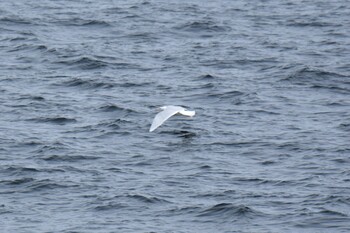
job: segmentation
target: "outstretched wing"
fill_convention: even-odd
[[[168,106],[166,109],[156,115],[153,121],[149,131],[151,132],[153,131],[166,121],[168,119],[172,116],[183,110],[183,108],[182,107],[172,106]]]

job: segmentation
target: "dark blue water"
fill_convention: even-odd
[[[350,232],[350,9],[348,0],[320,1],[303,0],[293,1],[175,1],[120,1],[114,0],[92,1],[6,0],[0,2],[0,232],[277,232]],[[153,133],[147,132],[158,107],[165,105],[181,105],[197,112],[193,119],[180,116],[173,117]]]

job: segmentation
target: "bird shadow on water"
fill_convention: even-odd
[[[190,147],[191,149],[195,141],[199,136],[198,132],[197,132],[190,130],[184,130],[180,129],[178,130],[172,130],[162,131],[160,134],[165,136],[168,135],[172,137],[172,140],[169,140],[166,144],[166,145],[168,148],[169,149],[181,148],[182,149],[188,148]]]
[[[192,139],[198,135],[194,132],[189,131],[185,130],[175,130],[177,131],[173,131],[172,134],[184,139]]]

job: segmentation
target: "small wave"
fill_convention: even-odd
[[[243,103],[245,103],[249,101],[254,100],[255,96],[255,94],[253,93],[247,93],[239,91],[234,90],[224,91],[220,90],[220,92],[218,91],[212,91],[205,96],[214,101],[221,103],[225,102],[229,102],[234,105],[239,105]]]
[[[73,68],[84,69],[90,70],[95,69],[99,69],[105,67],[109,65],[109,63],[96,58],[88,57],[81,57],[73,59],[59,61],[55,63],[60,64],[67,65]]]
[[[260,142],[259,141],[255,141],[254,140],[250,141],[221,141],[213,142],[205,145],[218,146],[235,146],[233,147],[239,146],[243,146],[245,147],[251,145],[255,145]]]
[[[16,166],[11,166],[7,168],[2,171],[2,172],[11,174],[12,175],[25,175],[29,173],[31,174],[34,173],[38,172],[39,170],[35,168],[26,167]]]
[[[114,85],[110,83],[104,82],[97,79],[86,79],[75,77],[54,85],[59,85],[69,87],[79,87],[88,89],[101,88],[110,88],[114,87]]]
[[[34,41],[38,42],[39,41],[38,37],[34,32],[28,31],[23,31],[19,32],[17,33],[19,34],[13,35],[15,37],[10,37],[10,41]]]
[[[2,183],[8,185],[19,185],[29,183],[34,181],[36,179],[30,178],[19,178],[21,179],[8,180],[0,181],[0,183]]]
[[[152,84],[151,82],[144,82],[138,83],[127,81],[125,81],[125,82],[117,84],[120,87],[142,87]]]
[[[111,25],[107,22],[103,20],[96,20],[77,18],[69,18],[69,20],[60,20],[55,22],[57,23],[66,26],[72,26],[89,27],[95,27],[93,26],[104,27],[109,26]]]
[[[136,194],[131,194],[129,195],[120,195],[110,198],[98,198],[97,202],[102,202],[101,204],[99,203],[95,208],[94,206],[94,210],[103,211],[107,211],[113,209],[119,209],[129,207],[133,205],[135,205],[134,201],[141,202],[143,207],[146,204],[155,204],[170,203],[164,199],[163,199],[156,197],[149,197],[144,195]]]
[[[118,134],[122,133],[124,134],[129,132],[121,132],[118,130],[122,127],[119,125],[122,125],[126,123],[129,123],[130,122],[122,119],[112,119],[114,120],[109,120],[103,121],[97,124],[93,125],[88,125],[74,128],[69,132],[74,134],[81,133],[87,133],[91,134],[92,132],[101,133],[103,134],[99,136],[102,136],[108,134]]]
[[[306,85],[312,88],[319,88],[336,90],[343,91],[350,91],[350,85],[349,76],[334,72],[326,71],[319,69],[312,68],[308,67],[303,67],[294,72],[286,77],[281,81],[289,81],[299,85]]]
[[[89,160],[96,160],[100,158],[96,156],[92,156],[74,155],[44,155],[46,156],[42,156],[39,158],[46,161],[55,162],[77,162]]]
[[[0,205],[0,215],[14,213],[10,210],[8,210],[10,209],[5,206],[7,205],[1,204]]]
[[[142,195],[137,194],[133,195],[129,195],[126,197],[130,198],[146,203],[152,204],[163,203],[167,203],[169,202],[164,199],[162,199],[155,197],[149,197]]]
[[[212,80],[218,78],[214,75],[208,74],[202,74],[204,75],[200,75],[198,78],[198,79],[203,80]]]
[[[204,74],[199,76],[194,79],[198,84],[195,85],[188,88],[189,91],[194,90],[211,89],[215,88],[216,86],[218,77],[214,75],[208,74]]]
[[[198,89],[210,89],[215,88],[215,84],[211,83],[208,83],[198,86]],[[191,88],[194,89],[196,88]]]
[[[101,111],[106,112],[112,112],[117,111],[117,112],[126,110],[126,109],[113,104],[107,104],[109,105],[105,105],[99,108]]]
[[[200,212],[202,209],[199,207],[194,206],[191,206],[187,207],[176,207],[172,209],[169,210],[169,211],[173,217],[173,214],[177,214],[181,215],[188,214],[192,214]]]
[[[348,123],[343,123],[339,124],[338,128],[345,131],[350,132],[350,122]]]
[[[329,160],[338,164],[346,164],[350,163],[350,158],[335,158],[333,159]],[[336,152],[341,153],[349,153],[350,151],[350,147],[349,149],[345,148],[346,149],[337,149]]]
[[[300,27],[338,27],[342,26],[341,24],[337,24],[330,21],[325,22],[313,20],[290,20],[287,24],[287,26]]]
[[[20,44],[20,45],[9,48],[8,52],[28,51],[48,51],[48,47],[46,45],[38,44],[40,45],[32,44]],[[28,58],[24,56],[22,57],[18,57],[18,60],[26,59]]]
[[[312,212],[308,209],[305,210],[308,211],[307,216],[305,216],[305,214],[302,215],[303,219],[295,224],[296,227],[302,228],[317,229],[315,228],[324,229],[339,229],[337,230],[340,232],[348,232],[348,224],[346,224],[344,230],[342,230],[338,230],[344,228],[342,226],[344,222],[348,222],[349,215],[346,210],[345,213],[341,212],[337,210],[332,210],[325,208],[321,208],[321,210]],[[319,231],[322,232],[322,230]]]
[[[127,9],[115,6],[108,8],[103,11],[109,15],[112,14],[120,15],[121,14],[129,14],[129,10],[128,12]]]
[[[73,118],[61,117],[39,117],[41,118],[37,118],[29,119],[29,121],[33,121],[39,123],[50,123],[59,125],[63,125],[72,123],[76,123],[77,121],[77,120]]]
[[[137,33],[131,33],[127,35],[123,36],[130,39],[139,39],[143,41],[145,40],[147,41],[151,40],[155,40],[158,39],[157,34],[149,32],[141,32]]]
[[[208,216],[206,217],[215,216],[219,216],[225,219],[226,218],[242,217],[243,216],[250,217],[254,216],[258,214],[258,212],[249,207],[245,205],[235,205],[231,203],[222,203],[215,205],[208,208],[204,210],[200,213],[198,215],[199,217],[203,217]]]
[[[56,143],[46,144],[44,145],[39,148],[33,152],[37,154],[47,154],[49,152],[53,153],[54,151],[55,153],[58,152],[63,151],[69,148],[69,146],[63,143],[59,142],[54,142]]]
[[[111,210],[120,209],[128,207],[128,205],[121,203],[117,202],[119,203],[109,202],[111,203],[107,203],[105,204],[99,205],[93,208],[94,210],[99,211],[106,211]]]
[[[333,216],[348,217],[349,217],[348,214],[347,214],[337,211],[324,208],[323,207],[323,211],[322,209],[319,213],[323,215]]]
[[[73,69],[80,69],[89,70],[100,69],[105,67],[110,66],[114,68],[127,69],[141,69],[141,66],[137,64],[129,63],[118,60],[116,58],[96,55],[97,56],[82,56],[71,58],[64,57],[64,58],[58,61],[55,61],[55,64],[61,65],[65,65]],[[56,53],[58,52],[54,49],[47,50],[52,53]]]
[[[36,101],[43,101],[46,99],[44,97],[40,96],[33,96],[31,95],[27,97],[30,99]]]
[[[346,196],[336,195],[330,195],[326,197],[321,201],[324,202],[331,204],[337,203],[342,204],[350,205],[350,197]]]
[[[243,177],[238,177],[234,179],[235,181],[239,182],[248,183],[261,184],[268,183],[269,181],[259,178],[255,178]]]
[[[0,22],[5,23],[9,23],[16,24],[27,25],[32,23],[28,20],[21,18],[17,16],[10,16],[12,17],[7,16],[6,17],[2,17],[0,18]]]
[[[277,163],[276,161],[267,160],[265,161],[260,162],[260,164],[266,166],[273,165]]]
[[[144,19],[141,15],[133,13],[128,12],[126,13],[127,15],[123,17],[121,18],[123,19],[127,19],[125,20],[132,19]]]
[[[121,128],[120,126],[121,122],[127,122],[120,119],[116,119],[116,120],[105,122],[98,124],[98,127],[107,128],[111,130],[112,131],[103,131],[106,133],[119,133],[121,132],[115,130],[119,130]]]
[[[26,192],[35,192],[39,191],[48,190],[52,191],[53,189],[57,189],[74,187],[78,187],[79,186],[74,184],[70,185],[66,185],[60,184],[52,180],[48,179],[43,179],[45,180],[38,180],[30,183],[32,184],[28,186]]]
[[[176,29],[185,31],[190,32],[197,32],[195,33],[202,32],[224,32],[228,30],[228,27],[226,26],[220,26],[214,22],[212,21],[193,21],[195,22],[190,22],[177,27]]]
[[[100,111],[105,112],[117,112],[126,113],[130,113],[134,112],[134,110],[127,108],[115,105],[116,104],[108,104],[104,105],[100,107],[99,108]]]
[[[280,113],[271,111],[263,110],[262,109],[253,111],[255,114],[259,114],[266,115],[264,114],[269,115],[282,115]]]
[[[240,91],[226,91],[228,92],[217,93],[209,94],[209,97],[217,97],[221,99],[229,99],[241,96],[243,96],[246,94]]]

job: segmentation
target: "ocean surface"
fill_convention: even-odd
[[[5,0],[0,2],[0,233],[58,232],[62,233],[153,232],[195,233],[200,232],[274,232],[350,232],[350,6],[348,0],[291,0],[223,1],[109,0],[56,0]],[[149,128],[159,106],[180,105],[197,112],[195,117],[174,116],[151,134]]]

